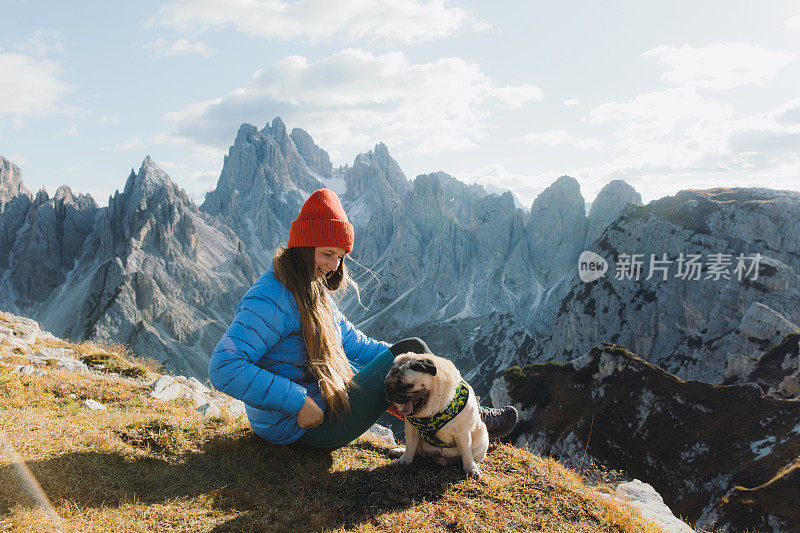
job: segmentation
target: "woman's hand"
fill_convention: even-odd
[[[319,425],[323,422],[324,416],[323,412],[313,399],[309,396],[307,396],[305,402],[297,416],[297,421],[301,428],[310,429]]]

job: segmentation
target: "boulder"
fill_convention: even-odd
[[[617,499],[628,502],[639,510],[644,517],[656,523],[669,533],[693,533],[693,529],[681,520],[675,517],[658,492],[652,486],[637,479],[621,484],[616,488],[614,495]]]
[[[197,410],[199,412],[204,416],[209,418],[218,417],[222,415],[222,411],[217,406],[214,402],[208,402],[198,407]]]
[[[162,375],[151,385],[152,389],[153,389],[151,395],[159,393],[169,386],[173,384],[174,380],[171,376],[166,375]]]
[[[204,385],[195,378],[190,376],[186,381],[186,385],[187,385],[196,391],[203,393],[209,393],[210,389]]]
[[[57,368],[58,370],[74,372],[88,372],[89,370],[87,366],[82,362],[76,359],[65,357],[57,363]]]
[[[238,419],[242,417],[246,416],[245,404],[240,400],[236,399],[232,399],[228,406],[227,411],[229,416],[234,419]]]
[[[31,365],[25,365],[20,367],[18,371],[20,374],[27,375],[32,375],[35,373],[35,369],[36,368]]]
[[[374,424],[367,430],[366,434],[369,434],[375,437],[386,445],[387,447],[391,448],[398,447],[392,430],[391,429],[378,424]]]
[[[108,408],[101,403],[91,399],[88,399],[83,402],[82,407],[86,408],[90,410],[105,410]]]
[[[160,389],[158,392],[154,391],[149,394],[149,397],[163,401],[171,401],[177,398],[182,396],[184,393],[184,388],[180,384],[176,383],[172,383],[167,386]]]

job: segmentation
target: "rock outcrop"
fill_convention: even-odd
[[[563,277],[566,273],[574,271],[576,260],[583,248],[586,236],[587,224],[584,200],[580,192],[580,186],[574,178],[567,176],[562,176],[546,189],[534,200],[526,224],[526,235],[528,242],[530,256],[537,278],[543,281],[546,286],[551,286]]]
[[[615,489],[613,497],[619,500],[627,502],[634,506],[647,518],[653,521],[663,528],[665,532],[674,533],[693,533],[695,530],[682,521],[675,517],[671,510],[665,505],[663,499],[652,486],[637,479],[619,484]]]
[[[800,333],[787,334],[780,343],[771,346],[755,357],[745,358],[739,355],[736,359],[731,358],[728,362],[730,366],[736,366],[744,370],[738,372],[730,372],[724,384],[747,383],[752,383],[761,387],[766,393],[780,398],[795,399],[800,399]],[[741,363],[742,358],[746,360],[745,364]]]
[[[512,436],[519,446],[529,446],[542,453],[556,454],[575,468],[595,462],[650,482],[673,511],[699,526],[728,531],[759,530],[786,531],[800,523],[800,479],[797,475],[800,451],[800,402],[767,396],[754,384],[720,386],[680,379],[614,345],[592,348],[585,356],[567,363],[551,363],[513,367],[494,383],[493,399],[515,402],[521,413],[521,421]]]
[[[22,183],[20,168],[0,155],[0,268],[9,269],[13,266],[10,262],[12,250],[17,239],[18,232],[25,222],[26,215],[33,201],[33,196]]]
[[[24,308],[28,303],[43,302],[64,282],[81,254],[86,237],[93,230],[97,206],[92,196],[84,194],[75,197],[68,186],[61,186],[51,200],[45,191],[39,191],[25,217],[23,227],[19,229],[10,258],[14,265],[9,281],[19,299],[18,304]]]
[[[645,359],[682,378],[718,383],[726,379],[728,360],[737,356],[749,356],[778,341],[800,323],[800,232],[796,226],[800,216],[800,193],[759,189],[716,189],[704,191],[688,191],[641,206],[631,203],[590,248],[610,263],[606,277],[583,283],[573,269],[568,285],[569,289],[560,305],[549,334],[536,346],[537,353],[531,360],[567,361],[584,352],[599,340],[622,343]],[[641,263],[640,272],[630,267],[635,260]],[[691,270],[692,255],[699,269]]]
[[[148,378],[153,377],[144,367],[92,343],[77,345],[67,342],[40,328],[37,322],[26,317],[12,315],[0,311],[0,367],[11,367],[12,371],[31,376],[43,376],[53,369],[62,372],[87,374],[93,377],[132,384],[151,398],[165,402],[188,399],[193,402],[198,412],[209,418],[227,416],[235,419],[246,416],[243,402],[216,391],[210,389],[193,377],[167,375],[158,375],[151,384]],[[80,406],[90,410],[107,410],[106,406],[93,399],[86,399]],[[15,363],[20,359],[24,360],[26,364]],[[108,364],[97,364],[103,360]],[[78,398],[72,393],[71,399]]]
[[[318,177],[327,155],[318,154],[302,133],[294,136],[300,139],[305,153],[314,152],[313,170],[305,161],[280,118],[276,118],[261,131],[249,124],[243,124],[239,130],[234,143],[225,157],[221,174],[215,189],[207,194],[200,211],[217,217],[220,222],[233,230],[243,243],[256,271],[263,272],[271,261],[275,248],[288,239],[289,225],[310,193],[325,186]]]
[[[623,180],[613,180],[605,186],[600,191],[589,209],[587,219],[587,228],[584,248],[588,249],[595,240],[600,237],[605,228],[614,221],[628,204],[642,204],[641,194]]]
[[[318,146],[307,132],[299,128],[294,128],[291,133],[290,136],[296,147],[309,169],[317,173],[321,178],[330,178],[334,172],[327,152]]]

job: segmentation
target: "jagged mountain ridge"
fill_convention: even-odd
[[[134,351],[164,362],[167,368],[202,376],[207,373],[208,356],[229,322],[232,308],[256,276],[242,243],[229,228],[201,212],[148,156],[137,173],[131,171],[122,193],[116,192],[105,208],[97,208],[89,196],[73,197],[68,188],[60,188],[53,200],[41,191],[25,210],[19,209],[14,241],[4,251],[10,268],[3,272],[2,299],[4,308],[33,316],[48,329],[70,339],[111,338],[130,345]],[[27,191],[20,188],[17,194],[3,200],[6,205],[24,205]],[[10,217],[2,217],[8,227]]]
[[[122,218],[128,202],[118,203],[131,194],[138,175],[132,171],[123,193],[111,198],[108,208],[99,209],[92,203],[72,201],[82,223],[68,249],[76,261],[81,250],[90,249],[106,263],[113,257],[127,257],[126,242],[132,239],[134,247],[149,246],[158,257],[173,257],[186,246],[183,228],[165,233],[155,247],[137,238],[138,232],[160,227],[159,220],[172,220],[174,213],[157,199],[158,191],[173,189],[172,199],[161,200],[187,206],[185,210],[211,218],[215,227],[239,238],[257,274],[267,266],[276,245],[286,240],[289,224],[312,189],[343,184],[342,198],[357,230],[355,258],[380,276],[380,283],[368,272],[354,268],[369,308],[361,308],[353,296],[342,304],[350,318],[373,335],[389,339],[404,336],[415,328],[429,329],[428,338],[454,358],[472,361],[489,357],[490,351],[475,355],[472,344],[458,335],[459,345],[448,348],[436,338],[448,338],[436,325],[448,322],[448,328],[493,314],[501,315],[523,337],[536,320],[524,310],[537,310],[550,296],[531,271],[529,246],[524,234],[527,214],[514,206],[512,194],[489,194],[479,185],[466,185],[442,172],[420,176],[410,182],[382,144],[356,158],[352,167],[332,168],[327,154],[303,130],[295,129],[290,136],[278,117],[260,131],[251,125],[243,124],[225,160],[218,184],[197,211],[166,175],[145,172],[143,194],[136,196],[141,216],[140,227],[110,224],[110,219]],[[102,279],[82,288],[87,297],[72,292],[76,282],[65,279],[72,270],[84,280],[86,259],[79,268],[51,268],[41,279],[38,293],[28,284],[7,283],[5,299],[14,303],[9,309],[24,311],[43,320],[52,330],[78,338],[93,334],[112,298],[99,295],[119,282],[118,269],[106,264],[99,272]],[[17,239],[16,231],[38,210],[29,208],[36,202],[20,182],[18,169],[4,173],[8,201],[3,218],[4,236],[15,235],[14,241],[2,249],[3,259],[14,257],[17,262],[7,273],[19,278],[22,271],[29,278],[41,268],[23,260],[26,239]],[[90,304],[77,321],[87,322],[81,326],[39,316],[56,288]],[[184,337],[192,327],[182,326],[184,334],[158,334],[165,344]],[[137,329],[145,331],[151,322],[150,315],[136,318]],[[152,293],[146,274],[140,274],[143,295]],[[41,223],[39,232],[59,234],[53,224]],[[60,192],[53,201],[40,196],[36,209],[48,201],[55,206],[61,199]],[[582,234],[567,245],[574,251],[583,238]],[[559,180],[577,188],[575,180],[565,177]],[[156,165],[148,157],[142,168]],[[552,203],[542,202],[544,210],[553,208]],[[476,260],[485,264],[481,270],[474,267]],[[27,256],[36,257],[35,246]],[[121,321],[131,321],[136,312]]]
[[[550,333],[536,348],[553,360],[566,361],[586,351],[600,340],[616,342],[627,346],[642,357],[683,378],[718,383],[747,371],[753,356],[792,331],[800,331],[800,250],[800,193],[753,188],[686,191],[652,202],[646,206],[630,204],[589,249],[608,259],[611,269],[603,279],[583,283],[574,270],[569,283],[569,289]],[[706,266],[714,254],[727,254],[730,262],[726,279],[703,269],[696,280],[679,278],[677,260],[681,254],[697,254]],[[645,262],[639,279],[619,279],[614,272],[614,259],[623,254],[641,254]],[[741,280],[735,272],[738,255],[750,256],[759,253],[758,272],[742,272]],[[651,253],[659,260],[667,257],[666,273],[658,271],[648,280]]]
[[[625,326],[611,322],[573,332],[575,320],[568,318],[587,304],[580,300],[590,285],[580,286],[575,277],[577,254],[612,221],[612,229],[620,209],[641,199],[637,192],[620,180],[611,181],[596,198],[588,215],[576,180],[565,175],[557,180],[535,200],[529,213],[515,207],[512,194],[489,194],[479,185],[467,185],[442,172],[422,175],[408,181],[384,144],[356,157],[352,167],[331,168],[327,155],[304,130],[294,129],[290,136],[278,117],[261,130],[243,123],[225,159],[219,182],[196,213],[220,231],[238,237],[257,275],[268,265],[276,245],[287,239],[289,224],[310,192],[323,185],[338,188],[357,235],[353,258],[373,272],[351,268],[362,289],[363,308],[352,294],[341,303],[348,317],[370,335],[390,340],[418,333],[448,356],[462,362],[465,373],[481,367],[484,395],[500,364],[563,358],[593,340],[590,334],[599,331],[621,334]],[[2,217],[2,235],[8,235],[19,217]],[[597,242],[612,252],[626,243],[602,238]],[[663,200],[679,209],[682,203],[694,201],[686,196]],[[12,198],[22,207],[33,199],[21,191]],[[84,315],[94,324],[104,311],[102,307]],[[658,361],[659,353],[639,349],[641,356]],[[507,329],[501,336],[488,330],[494,324]],[[8,189],[20,188],[8,172]],[[114,242],[122,242],[129,237],[123,231]],[[182,238],[180,229],[168,236]],[[235,289],[226,299],[236,301]],[[653,232],[665,231],[662,223]],[[229,320],[232,310],[221,314]],[[629,335],[636,335],[636,328],[629,328]],[[763,323],[760,314],[753,323]],[[692,226],[689,237],[698,232]]]
[[[372,272],[356,267],[350,269],[362,288],[362,304],[352,295],[341,304],[347,316],[359,327],[379,338],[394,339],[423,331],[431,342],[442,346],[443,354],[457,360],[472,361],[495,356],[488,347],[475,354],[471,323],[493,314],[504,315],[506,325],[514,324],[517,339],[546,331],[553,320],[553,305],[564,293],[564,273],[573,267],[590,228],[614,217],[614,207],[639,199],[629,186],[605,188],[599,197],[600,214],[585,215],[585,203],[574,178],[561,177],[534,204],[530,213],[515,207],[512,194],[488,194],[482,186],[465,184],[443,172],[421,175],[409,181],[383,144],[356,157],[352,167],[344,166],[321,174],[312,170],[313,164],[292,167],[284,162],[297,160],[296,153],[320,154],[319,149],[305,132],[297,130],[281,144],[274,137],[284,138],[285,127],[278,117],[261,131],[244,124],[227,156],[218,187],[208,194],[200,209],[218,217],[243,239],[254,263],[265,268],[275,246],[286,240],[289,225],[309,191],[300,183],[310,175],[323,179],[319,185],[329,186],[330,180],[343,179],[346,189],[340,194],[357,236],[352,258]],[[570,214],[556,227],[551,220],[564,210]],[[457,338],[457,343],[442,343],[438,340]]]
[[[306,132],[296,129],[288,136],[283,122],[276,117],[271,124],[260,130],[249,124],[243,124],[238,131],[235,142],[224,159],[223,166],[216,188],[207,194],[199,210],[219,219],[222,223],[231,228],[242,241],[257,271],[266,269],[278,244],[287,240],[290,223],[296,216],[305,200],[312,191],[326,186],[319,180],[330,178],[333,171],[327,154],[317,146]]]

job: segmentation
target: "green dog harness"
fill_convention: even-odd
[[[465,382],[462,381],[457,388],[455,396],[449,405],[443,410],[429,417],[405,417],[420,433],[425,441],[430,445],[441,448],[450,448],[455,447],[455,443],[448,444],[435,437],[436,433],[446,424],[458,415],[466,405],[469,398],[469,391]]]

